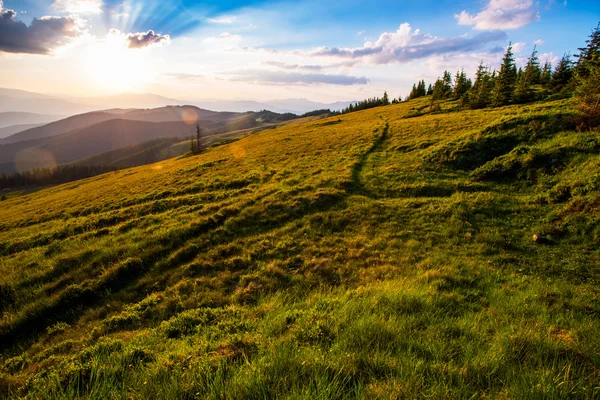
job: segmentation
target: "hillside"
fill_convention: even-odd
[[[186,121],[193,126],[197,122],[207,129],[210,128],[220,127],[220,123],[242,116],[240,114],[215,112],[190,106],[170,106],[152,109],[145,109],[123,110],[117,109],[92,112],[74,116],[41,126],[36,128],[21,132],[6,138],[0,142],[4,144],[30,140],[46,138],[63,134],[109,120],[118,119],[151,122],[182,122]]]
[[[1,128],[0,129],[0,139],[8,137],[17,133],[44,125],[45,124],[24,124],[22,125],[13,125]]]
[[[600,132],[576,132],[570,99],[472,111],[455,111],[455,103],[443,103],[440,112],[428,113],[427,97],[409,102],[313,121],[293,121],[284,126],[259,132],[201,153],[23,194],[9,194],[0,211],[0,396],[36,398],[229,398],[233,399],[264,398],[596,398],[600,396],[600,284],[598,242],[600,234]]]
[[[0,112],[0,128],[18,125],[29,125],[47,123],[60,119],[59,116],[48,115],[44,115],[32,113],[24,112]]]

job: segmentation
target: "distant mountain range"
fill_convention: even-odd
[[[169,106],[152,109],[113,109],[106,111],[85,113],[19,132],[0,140],[0,173],[9,173],[39,167],[47,167],[75,162],[126,147],[131,147],[130,151],[141,151],[137,145],[159,139],[177,138],[184,139],[195,135],[197,123],[203,130],[205,135],[239,131],[270,126],[297,118],[294,114],[278,114],[267,111],[241,113],[209,111],[192,106]],[[169,143],[163,142],[161,146]]]
[[[0,113],[9,112],[25,112],[58,116],[63,116],[79,114],[106,109],[133,109],[156,108],[172,105],[193,105],[205,109],[216,111],[242,112],[267,110],[279,113],[288,113],[303,114],[307,112],[322,109],[340,110],[348,106],[351,102],[322,103],[314,102],[304,99],[281,99],[262,102],[247,100],[214,100],[184,101],[153,94],[124,93],[119,95],[100,97],[77,97],[57,94],[50,95],[11,89],[0,89]],[[31,124],[36,122],[27,121],[6,125]]]

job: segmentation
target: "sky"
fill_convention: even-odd
[[[79,97],[112,95],[125,92],[152,93],[183,100],[258,100],[301,98],[323,102],[359,100],[388,92],[391,97],[406,96],[415,81],[432,82],[446,70],[454,72],[463,68],[471,77],[480,61],[497,68],[507,46],[512,43],[518,64],[524,64],[536,45],[540,61],[556,62],[565,53],[575,54],[600,21],[600,3],[596,0],[480,0],[476,1],[418,0],[298,0],[290,1],[96,0],[0,0],[0,87]]]

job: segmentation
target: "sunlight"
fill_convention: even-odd
[[[87,67],[89,75],[92,81],[106,91],[114,91],[118,92],[123,91],[137,89],[149,82],[151,75],[148,68],[143,59],[143,51],[129,49],[123,34],[117,31],[109,33],[106,39],[87,49]]]

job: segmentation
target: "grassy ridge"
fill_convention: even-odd
[[[48,398],[381,398],[404,397],[594,398],[600,395],[598,263],[599,258],[598,132],[573,133],[571,105],[566,100],[507,108],[452,112],[453,103],[442,104],[442,112],[426,113],[427,98],[323,120],[296,122],[249,136],[199,155],[109,174],[6,200],[0,214],[0,341],[2,348],[0,391],[13,396]],[[544,234],[547,244],[533,243],[532,234]]]

